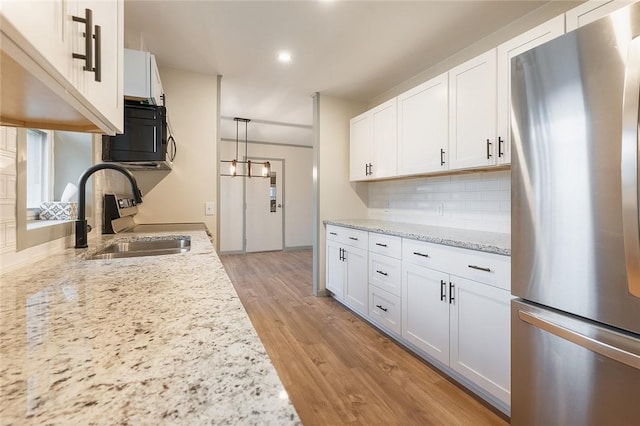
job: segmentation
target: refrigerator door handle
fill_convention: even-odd
[[[621,169],[622,205],[622,218],[628,289],[633,296],[640,297],[640,239],[638,197],[638,131],[640,84],[640,36],[629,43],[624,83],[622,122]]]
[[[570,329],[558,324],[551,319],[542,318],[546,315],[538,312],[534,313],[518,310],[518,317],[523,321],[533,326],[548,332],[573,343],[583,347],[605,357],[615,360],[633,368],[640,370],[640,354],[634,353]],[[599,333],[608,333],[604,329],[599,329]]]

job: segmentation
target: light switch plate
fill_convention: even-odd
[[[210,216],[214,215],[215,213],[215,203],[213,202],[205,202],[205,215]]]

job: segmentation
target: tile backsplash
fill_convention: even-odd
[[[510,170],[504,171],[480,172],[447,176],[421,177],[368,183],[368,216],[372,219],[460,228],[507,233],[511,232]]]

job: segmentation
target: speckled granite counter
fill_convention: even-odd
[[[73,248],[26,268],[0,276],[0,424],[124,424],[139,425],[177,424],[184,425],[211,424],[299,424],[299,419],[220,261],[204,231],[182,233],[191,236],[192,251],[182,254],[107,260],[83,260]],[[141,235],[121,234],[116,239],[137,238]],[[113,237],[105,237],[91,252]]]
[[[326,224],[335,225],[407,238],[468,249],[510,256],[511,252],[511,238],[510,234],[488,232],[463,229],[411,224],[376,220],[363,219],[361,220],[328,220],[323,222]]]

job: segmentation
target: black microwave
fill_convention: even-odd
[[[124,110],[124,133],[113,136],[104,135],[102,139],[102,160],[112,162],[143,162],[166,161],[168,138],[166,114],[165,106],[159,106],[129,102],[125,101]]]

